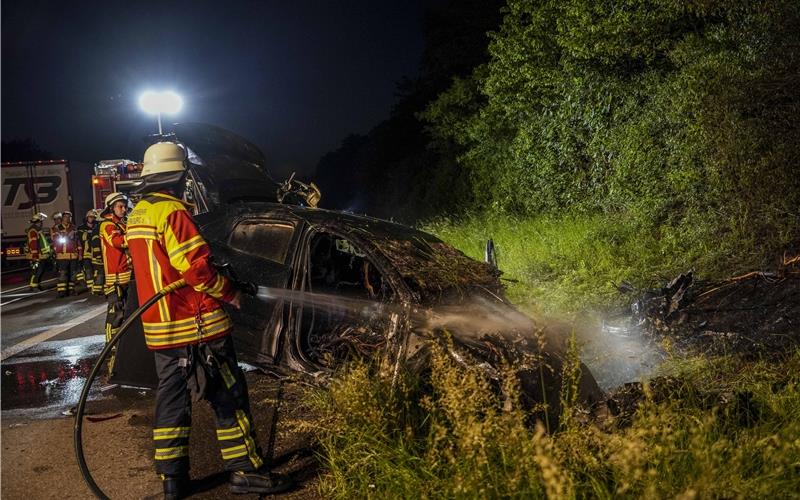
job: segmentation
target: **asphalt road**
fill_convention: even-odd
[[[45,291],[31,291],[23,284],[3,286],[0,292],[0,344],[2,351],[2,418],[47,418],[58,416],[76,404],[85,379],[104,343],[105,299],[85,292],[75,296],[57,298],[54,281],[47,281]],[[92,394],[93,399],[100,397],[99,384]]]

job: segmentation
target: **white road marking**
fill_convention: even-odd
[[[0,295],[4,295],[7,293],[17,291],[24,289],[30,289],[29,285],[25,285],[23,286],[3,291],[0,292]],[[49,282],[55,281],[59,278],[51,278],[41,282],[42,285]]]
[[[10,357],[47,340],[71,328],[82,324],[105,312],[107,307],[106,305],[101,305],[76,318],[72,321],[59,325],[51,329],[29,338],[3,350],[0,354],[0,360],[4,360]]]
[[[9,297],[13,297],[13,299],[6,302],[0,303],[0,307],[10,304],[23,299],[51,291],[53,290],[44,290],[42,291],[38,291],[33,293],[23,294],[13,294]],[[9,298],[8,294],[2,294],[2,298]]]

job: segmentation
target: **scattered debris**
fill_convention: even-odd
[[[632,305],[632,311],[644,335],[656,341],[668,340],[673,347],[684,353],[720,355],[725,354],[739,354],[753,359],[781,355],[800,345],[800,271],[783,268],[776,272],[752,272],[720,282],[697,281],[691,272],[681,274],[660,290],[646,292]]]

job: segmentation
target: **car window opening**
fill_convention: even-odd
[[[247,220],[237,224],[230,236],[229,241],[230,246],[244,253],[270,260],[279,264],[284,264],[295,228],[291,224],[274,222],[266,222],[262,220]]]
[[[326,233],[317,233],[310,242],[304,288],[310,292],[338,295],[345,298],[367,300],[377,302],[392,302],[395,293],[387,281],[366,255],[348,240]],[[351,357],[368,357],[385,345],[389,324],[387,318],[356,317],[351,311],[327,309],[306,305],[303,309],[300,331],[301,349],[305,355],[323,366],[332,367]]]

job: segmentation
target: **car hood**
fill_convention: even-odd
[[[173,126],[176,139],[187,148],[190,167],[202,183],[207,199],[216,207],[238,200],[245,200],[275,202],[277,185],[268,170],[266,158],[259,148],[245,139],[230,131],[211,125],[200,123],[178,123]]]

